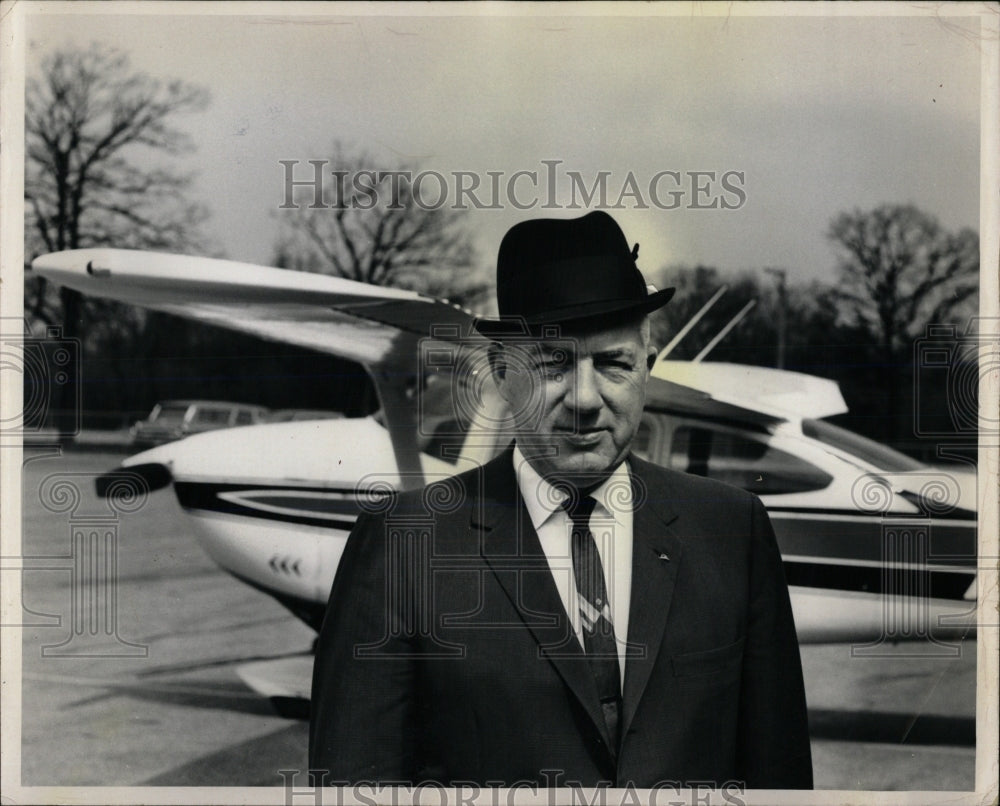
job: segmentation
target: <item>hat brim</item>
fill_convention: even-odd
[[[568,306],[536,316],[516,316],[493,319],[480,318],[474,321],[474,326],[479,333],[490,339],[531,335],[533,328],[544,325],[569,325],[586,324],[608,318],[616,319],[631,314],[648,314],[668,303],[675,293],[675,288],[672,287],[655,292],[640,300],[631,299],[623,300],[599,300],[581,304]]]

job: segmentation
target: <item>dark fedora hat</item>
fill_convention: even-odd
[[[478,319],[475,324],[478,331],[489,338],[524,334],[526,326],[585,323],[592,320],[649,313],[667,303],[674,294],[673,287],[650,293],[635,261],[639,249],[630,250],[622,230],[610,215],[602,211],[594,211],[575,219],[535,219],[518,223],[507,232],[500,245],[497,264],[497,297],[500,320]]]

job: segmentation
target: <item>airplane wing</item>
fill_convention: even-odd
[[[98,248],[65,251],[41,256],[32,261],[32,270],[51,281],[90,296],[106,298],[342,357],[363,364],[376,385],[404,486],[420,487],[423,479],[417,444],[417,424],[412,392],[419,375],[419,342],[425,338],[484,341],[472,328],[473,314],[455,305],[404,290],[365,284],[342,278],[273,268],[225,260],[142,251]]]
[[[110,299],[340,356],[372,367],[411,360],[416,351],[401,348],[433,333],[453,334],[460,338],[476,337],[471,325],[474,315],[457,306],[405,290],[370,285],[336,277],[272,268],[225,260],[141,251],[97,248],[65,251],[41,256],[32,261],[32,270],[53,282],[88,295]]]

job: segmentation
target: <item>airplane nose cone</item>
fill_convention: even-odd
[[[95,480],[95,490],[97,495],[102,498],[123,495],[145,494],[168,486],[172,480],[172,474],[166,465],[158,463],[147,463],[120,468],[98,476]]]

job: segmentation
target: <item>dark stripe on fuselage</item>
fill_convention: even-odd
[[[935,520],[954,520],[975,522],[977,518],[976,511],[959,507],[931,509],[924,513],[874,512],[866,512],[855,509],[847,509],[804,507],[795,507],[776,505],[767,506],[768,513],[772,516],[783,513],[793,513],[813,515],[829,515],[859,517],[865,517],[890,521],[898,519],[915,519],[931,517]],[[916,496],[906,495],[900,495],[915,506],[920,507]]]
[[[821,511],[772,507],[771,512],[782,554],[796,556],[783,562],[788,585],[803,587],[876,594],[903,594],[961,601],[975,575],[975,568],[956,571],[931,569],[925,564],[975,566],[975,529],[923,519],[883,518],[840,510]],[[187,482],[174,482],[177,497],[183,508],[345,531],[353,529],[355,515],[361,511],[353,490]],[[926,545],[930,553],[925,557],[908,556],[913,568],[903,569],[885,561],[888,540],[892,539],[893,530],[903,526],[929,529]],[[301,513],[260,509],[218,496],[236,491],[251,502],[258,491],[260,503],[290,509],[301,504]],[[299,498],[284,493],[329,493],[346,496],[342,498]],[[352,519],[309,516],[309,511],[346,515]],[[809,514],[809,518],[781,518],[784,513]],[[824,515],[850,516],[850,520],[824,520]],[[822,563],[799,559],[804,556],[830,560]],[[837,562],[846,559],[856,562],[847,564]]]
[[[888,565],[839,565],[831,563],[817,563],[799,560],[785,560],[783,564],[787,583],[792,586],[884,595],[893,595],[952,600],[962,600],[975,576],[974,572],[937,570],[924,567],[903,567]]]
[[[174,486],[179,503],[185,508],[217,513],[237,515],[293,524],[314,526],[348,531],[353,528],[356,516],[362,511],[356,500],[354,490],[336,490],[325,488],[287,488],[288,492],[331,493],[350,497],[321,499],[311,497],[302,499],[297,503],[293,496],[274,496],[275,492],[282,489],[271,485],[261,486],[188,482],[177,481]],[[254,491],[261,491],[260,502],[269,506],[277,506],[289,509],[299,506],[299,512],[278,512],[261,509],[233,500],[220,497],[220,493],[238,492],[246,495],[248,501],[252,501]],[[331,517],[316,517],[307,513],[311,511],[346,516],[341,518]]]
[[[768,509],[779,547],[784,556],[827,558],[832,562],[844,559],[876,564],[903,559],[900,554],[908,552],[910,561],[923,564],[975,567],[977,554],[977,531],[974,523],[915,516],[886,517],[839,511],[791,510],[772,507]]]

